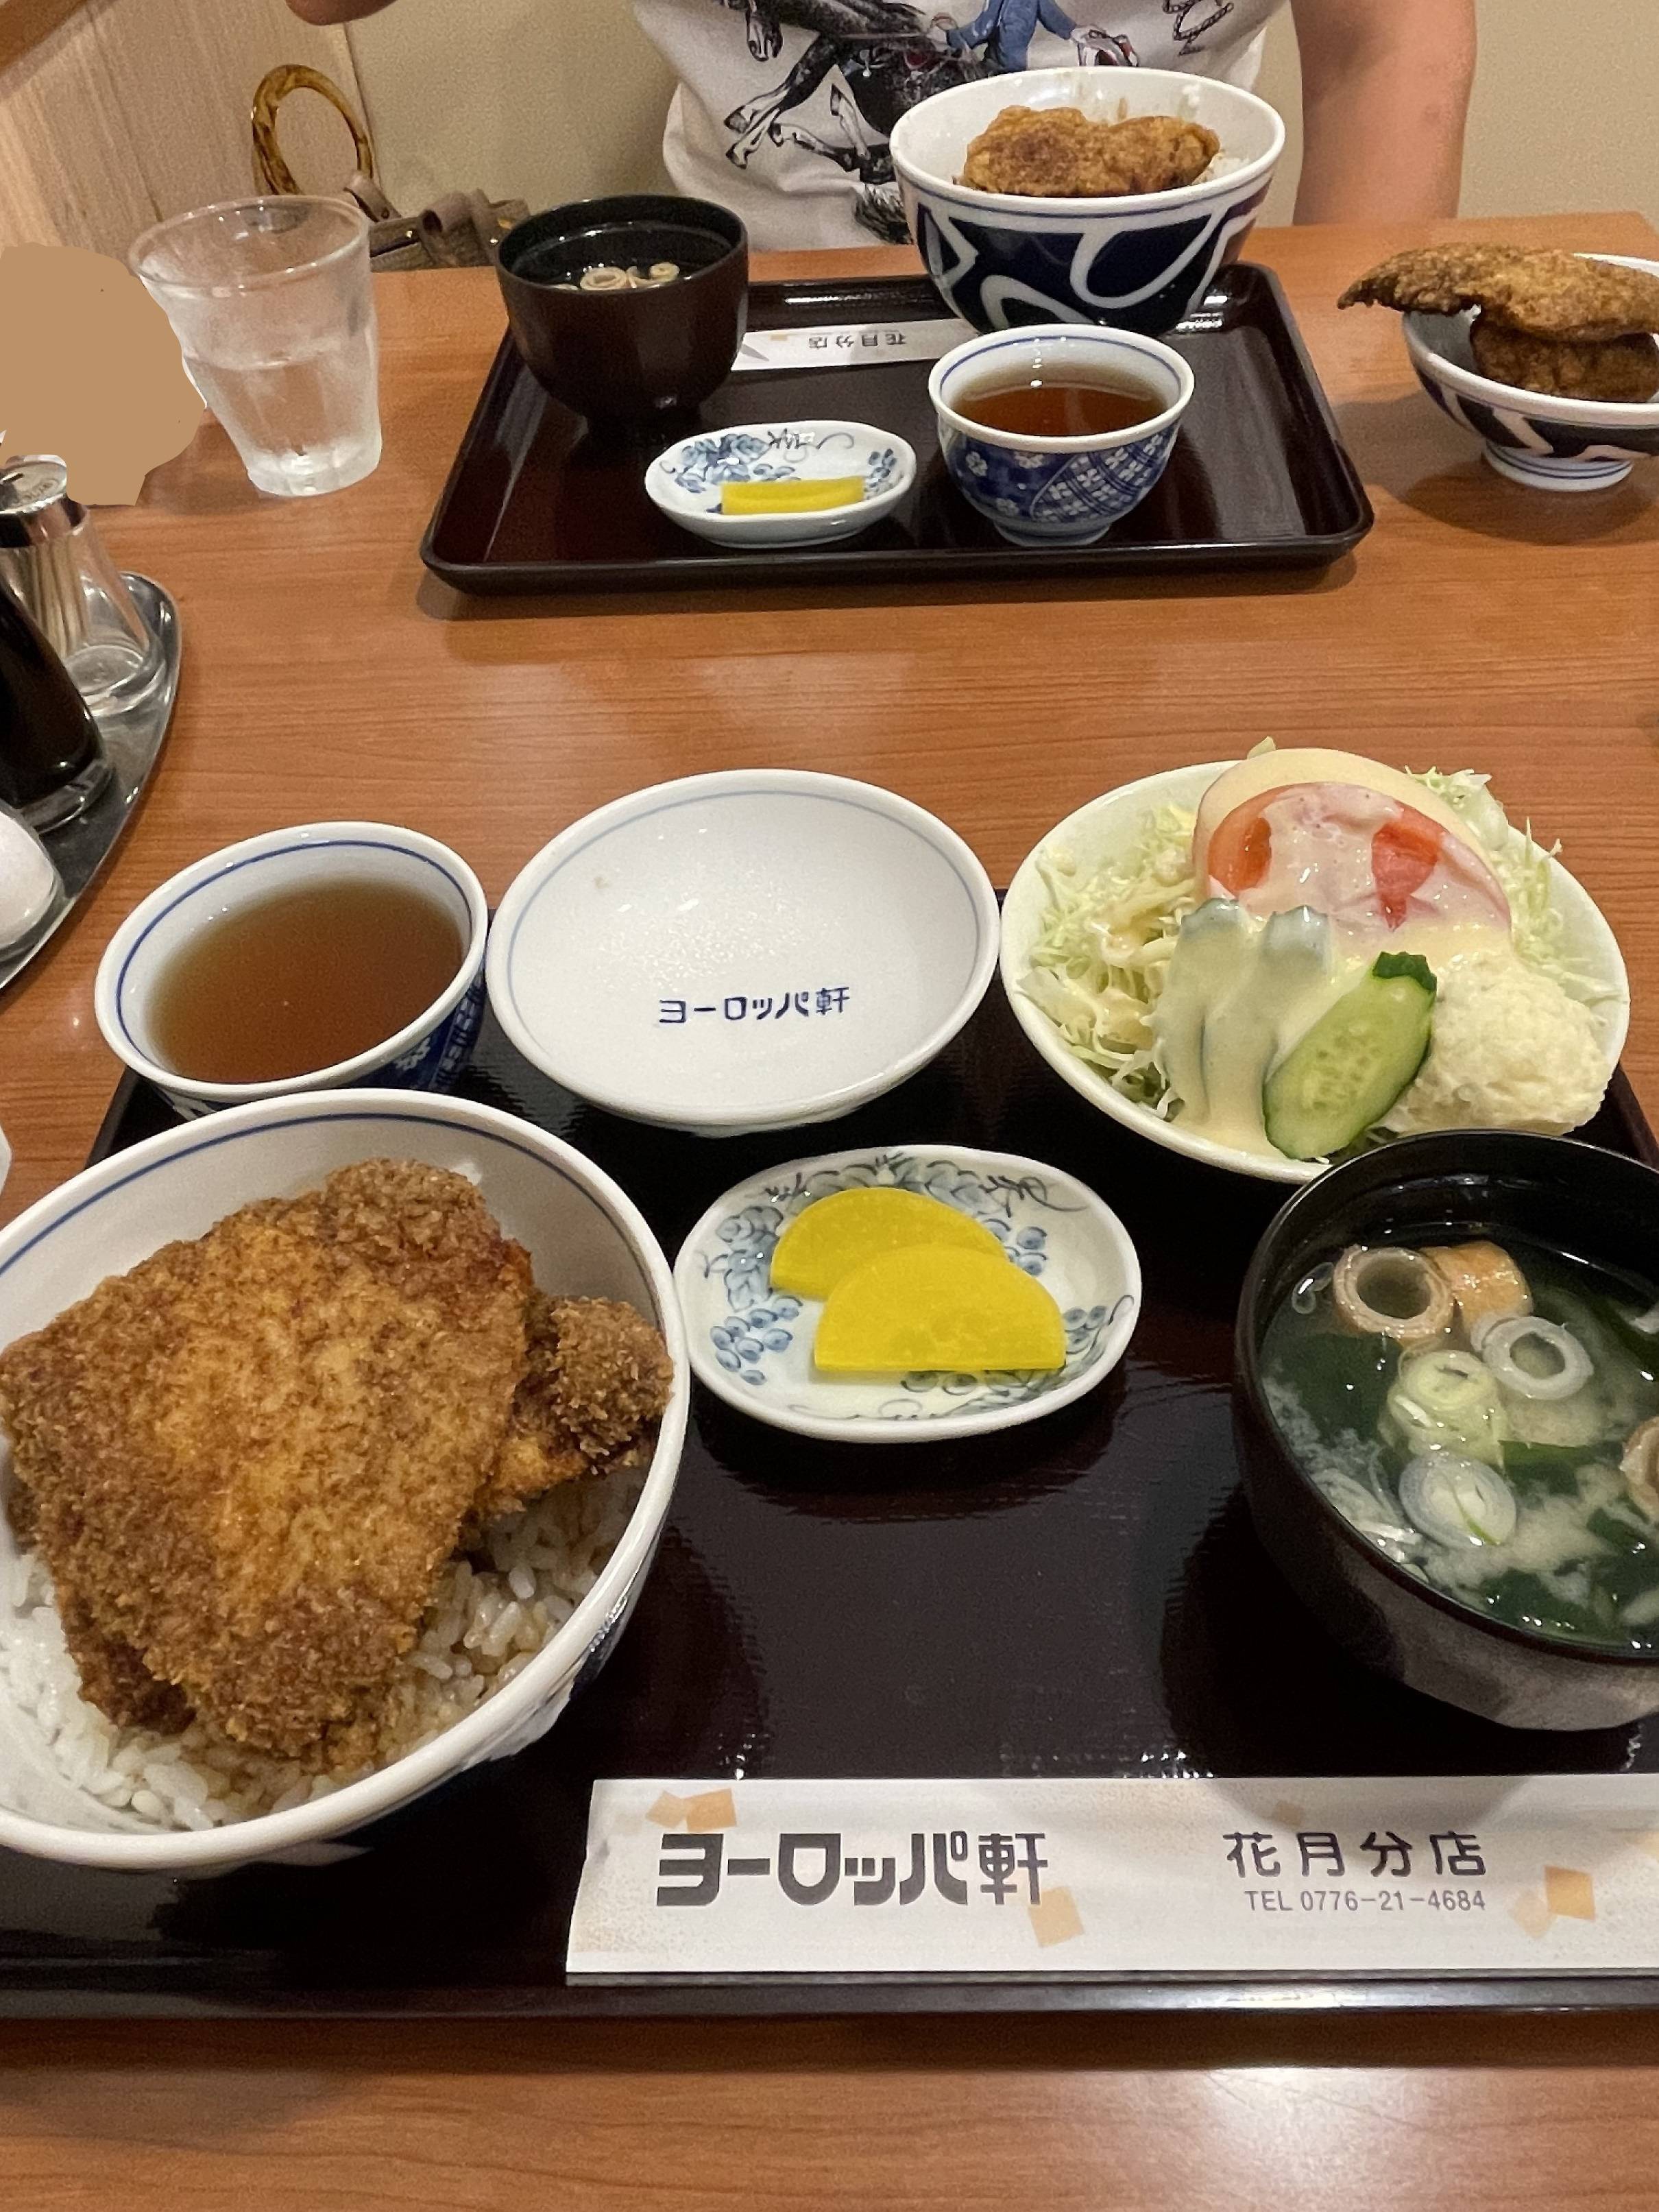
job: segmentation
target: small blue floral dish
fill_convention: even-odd
[[[803,545],[857,534],[892,510],[909,491],[915,478],[915,454],[907,441],[890,432],[854,421],[814,419],[748,424],[696,433],[668,447],[646,470],[645,488],[653,504],[678,525],[714,543],[737,547]],[[857,477],[864,483],[864,497],[854,503],[810,513],[729,515],[721,513],[722,486],[730,482],[795,482]]]
[[[1218,270],[1237,258],[1265,198],[1285,143],[1285,123],[1266,100],[1228,82],[1174,70],[1110,66],[1110,51],[1097,48],[1091,59],[1109,64],[987,75],[952,86],[912,106],[894,126],[890,151],[910,230],[928,272],[951,309],[981,331],[1053,323],[1110,325],[1158,336],[1173,328],[1204,298]],[[1217,134],[1221,151],[1194,183],[1159,192],[1097,198],[1048,198],[989,192],[959,183],[970,143],[1006,108],[1076,109],[1097,123],[1156,114],[1190,118]]]
[[[1164,471],[1194,389],[1193,372],[1180,355],[1158,341],[1132,331],[1069,326],[985,334],[959,346],[936,363],[928,380],[941,450],[952,479],[965,499],[1012,544],[1033,547],[1091,544],[1146,496]],[[1160,412],[1127,428],[1074,437],[1040,437],[991,428],[958,411],[973,393],[1030,380],[1063,380],[1067,377],[1141,387],[1163,404]]]
[[[1442,316],[1413,313],[1404,319],[1404,336],[1413,367],[1425,391],[1451,419],[1483,439],[1486,460],[1502,476],[1534,489],[1589,492],[1612,488],[1629,475],[1635,459],[1659,456],[1659,401],[1626,404],[1550,396],[1492,381],[1475,372],[1469,338],[1473,315]],[[1611,254],[1594,258],[1659,276],[1659,262]]]
[[[1117,1218],[1090,1188],[1060,1170],[1021,1157],[960,1147],[903,1146],[851,1152],[786,1163],[732,1188],[704,1214],[680,1249],[674,1273],[694,1373],[720,1399],[762,1421],[800,1435],[855,1443],[932,1442],[985,1434],[1030,1421],[1073,1401],[1100,1383],[1121,1358],[1139,1317],[1142,1285],[1135,1248]],[[785,1225],[817,1200],[852,1188],[898,1188],[941,1200],[992,1231],[1012,1261],[1048,1290],[1061,1310],[1066,1334],[1066,1363],[1058,1373],[921,1374],[862,1379],[820,1377],[812,1364],[817,1304],[772,1291],[770,1255]]]

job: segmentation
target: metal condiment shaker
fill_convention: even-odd
[[[0,461],[0,583],[3,583],[54,649],[82,697],[97,714],[118,713],[143,696],[161,672],[161,646],[145,624],[120,572],[110,560],[85,509],[68,495],[66,466],[59,458],[43,454]]]

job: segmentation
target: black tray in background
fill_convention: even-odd
[[[1192,364],[1197,386],[1165,474],[1146,499],[1093,547],[1038,549],[1010,546],[956,492],[939,454],[926,362],[734,373],[699,412],[629,433],[599,433],[544,394],[506,337],[492,367],[422,543],[421,557],[435,574],[466,592],[560,592],[585,588],[704,589],[768,583],[914,581],[988,575],[1016,579],[1073,571],[1104,578],[1135,571],[1326,566],[1352,548],[1374,519],[1275,276],[1262,266],[1239,263],[1220,271],[1205,301],[1169,338]],[[658,512],[645,495],[642,475],[653,455],[693,428],[804,417],[865,420],[905,436],[918,455],[917,485],[894,513],[857,538],[819,546],[738,553],[694,538]],[[928,279],[755,284],[750,292],[751,327],[938,319],[947,312]]]
[[[526,1066],[490,1023],[462,1090],[558,1131],[615,1174],[641,1205],[669,1255],[721,1189],[782,1158],[861,1145],[972,1144],[1030,1154],[1084,1176],[1115,1206],[1138,1243],[1146,1277],[1142,1321],[1120,1370],[1073,1407],[994,1437],[895,1449],[805,1441],[750,1421],[697,1389],[679,1481],[657,1561],[615,1655],[548,1737],[515,1758],[483,1766],[357,1836],[367,1853],[325,1869],[255,1866],[204,1880],[106,1873],[0,1853],[0,2014],[526,2012],[567,2015],[1177,2008],[1646,2006],[1659,2002],[1659,1980],[1635,1976],[1435,1978],[1134,1976],[1086,1981],[566,1985],[562,1961],[595,1778],[1430,1774],[1659,1771],[1659,1723],[1592,1734],[1522,1734],[1478,1722],[1366,1673],[1327,1641],[1258,1551],[1238,1486],[1230,1419],[1231,1327],[1244,1261],[1284,1192],[1163,1153],[1102,1117],[1036,1059],[997,990],[939,1062],[843,1122],[769,1136],[710,1141],[648,1129],[587,1108]],[[160,1096],[128,1077],[99,1136],[98,1157],[173,1123]],[[1621,1074],[1589,1136],[1659,1165],[1659,1151]]]

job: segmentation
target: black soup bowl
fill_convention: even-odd
[[[1413,1689],[1504,1726],[1567,1730],[1624,1725],[1659,1709],[1659,1654],[1567,1640],[1508,1625],[1426,1584],[1372,1547],[1321,1493],[1282,1438],[1263,1395],[1261,1354],[1268,1324],[1307,1271],[1352,1244],[1397,1241],[1414,1245],[1520,1234],[1585,1260],[1650,1278],[1659,1272],[1659,1173],[1632,1158],[1574,1140],[1498,1131],[1461,1131],[1396,1140],[1334,1169],[1304,1188],[1274,1217],[1255,1254],[1241,1295],[1236,1333],[1235,1425],[1248,1499],[1262,1543],[1286,1580],[1326,1629],[1362,1662]]]
[[[626,195],[573,203],[531,216],[510,230],[499,246],[497,271],[514,343],[537,380],[555,399],[592,421],[629,420],[696,406],[719,386],[730,369],[745,328],[748,275],[747,233],[737,216],[711,202],[670,195]],[[597,266],[647,268],[672,261],[680,272],[674,280],[647,289],[582,290],[581,273]]]

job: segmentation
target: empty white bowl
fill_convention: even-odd
[[[800,545],[857,535],[893,509],[912,488],[915,475],[915,450],[897,434],[850,420],[812,419],[750,424],[686,437],[659,454],[646,471],[645,489],[658,508],[685,529],[712,542],[736,548]],[[865,497],[854,502],[809,513],[726,516],[721,511],[722,486],[730,481],[798,482],[853,477],[862,479]]]
[[[262,1101],[170,1130],[81,1173],[0,1231],[0,1346],[41,1327],[112,1273],[125,1271],[173,1239],[198,1237],[227,1214],[260,1198],[295,1195],[350,1162],[383,1157],[409,1158],[471,1175],[502,1231],[527,1248],[544,1289],[630,1301],[660,1329],[675,1366],[676,1383],[632,1516],[590,1592],[519,1675],[428,1743],[321,1800],[210,1830],[155,1829],[111,1811],[67,1780],[50,1758],[34,1717],[21,1710],[0,1649],[0,1845],[56,1860],[127,1869],[203,1869],[319,1845],[392,1810],[471,1765],[520,1750],[549,1729],[564,1710],[578,1674],[624,1624],[650,1565],[669,1504],[685,1431],[688,1389],[683,1332],[667,1264],[648,1226],[619,1186],[566,1142],[496,1109],[453,1099],[386,1090]],[[5,1449],[0,1445],[0,1648],[7,1635],[6,1595],[18,1548],[4,1510]]]
[[[212,853],[167,880],[137,906],[118,929],[100,961],[94,988],[94,1012],[105,1041],[127,1066],[160,1089],[177,1111],[187,1116],[286,1094],[372,1083],[410,1091],[446,1090],[467,1063],[482,1020],[483,958],[489,914],[475,872],[448,847],[414,831],[380,823],[340,820],[267,832]],[[275,896],[341,881],[395,884],[434,902],[453,919],[464,949],[454,976],[438,998],[393,1035],[351,1059],[293,1077],[243,1085],[183,1076],[158,1057],[152,1023],[156,994],[173,958],[206,927]],[[319,992],[330,988],[326,974],[316,978]]]
[[[961,1029],[982,998],[996,962],[997,907],[987,872],[959,836],[918,806],[875,786],[805,771],[762,769],[704,775],[638,791],[577,822],[535,855],[499,906],[486,966],[489,1000],[500,1024],[524,1057],[577,1095],[623,1115],[707,1135],[821,1121],[854,1109],[920,1070]]]
[[[1071,854],[1083,880],[1120,855],[1127,858],[1148,817],[1169,805],[1195,811],[1208,786],[1236,762],[1221,762],[1169,770],[1121,787],[1085,805],[1048,832],[1017,871],[1004,903],[1000,966],[1002,983],[1017,1018],[1038,1053],[1063,1079],[1109,1117],[1164,1148],[1231,1172],[1287,1184],[1308,1183],[1327,1170],[1323,1164],[1273,1158],[1218,1143],[1121,1096],[1102,1072],[1077,1056],[1051,1018],[1028,996],[1024,986],[1050,901],[1037,863],[1050,850]],[[1553,903],[1563,924],[1562,951],[1577,971],[1597,984],[1599,994],[1591,1009],[1612,1070],[1622,1048],[1630,1018],[1628,980],[1616,939],[1590,896],[1558,861],[1550,861]]]
[[[1617,403],[1553,397],[1496,382],[1477,373],[1469,340],[1473,313],[1446,317],[1412,313],[1402,320],[1406,345],[1419,381],[1444,413],[1483,439],[1486,460],[1499,474],[1533,489],[1583,493],[1611,488],[1629,475],[1635,459],[1659,456],[1659,401]],[[1626,256],[1585,256],[1659,276],[1659,263]]]

